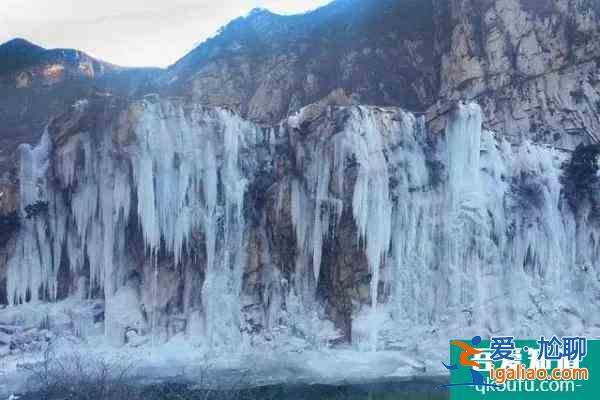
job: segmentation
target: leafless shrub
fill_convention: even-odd
[[[249,371],[217,371],[209,359],[206,359],[197,366],[182,368],[172,380],[154,384],[143,384],[136,381],[136,363],[90,355],[78,352],[66,355],[57,355],[49,345],[37,363],[21,364],[21,368],[29,372],[30,378],[29,387],[31,391],[23,396],[21,400],[181,400],[264,400],[276,400],[267,393],[260,393],[249,388]]]
[[[30,387],[35,388],[37,397],[44,400],[64,399],[87,400],[131,399],[135,398],[135,387],[130,383],[134,369],[133,362],[125,363],[121,360],[114,360],[97,356],[91,356],[76,352],[69,355],[57,356],[50,345],[44,352],[41,361],[35,363],[23,364],[22,368],[30,373]]]

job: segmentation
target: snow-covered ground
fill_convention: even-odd
[[[417,378],[440,378],[446,375],[441,363],[448,353],[447,346],[442,343],[427,345],[427,354],[412,354],[406,351],[361,351],[348,345],[337,348],[310,349],[303,341],[291,341],[276,348],[265,345],[242,346],[242,348],[217,350],[197,345],[184,336],[172,338],[168,343],[153,346],[150,341],[137,347],[130,346],[114,347],[108,338],[102,335],[90,336],[84,340],[69,336],[56,336],[49,331],[41,333],[50,339],[40,346],[40,351],[22,352],[17,351],[0,358],[0,399],[15,393],[23,393],[35,388],[36,382],[31,382],[30,373],[22,365],[44,362],[44,349],[51,348],[53,359],[80,357],[92,363],[96,360],[108,361],[117,368],[129,368],[128,375],[133,381],[144,384],[172,381],[182,381],[225,388],[266,385],[282,383],[292,384],[309,383],[333,384],[340,383],[361,383],[377,381],[408,381]],[[423,363],[423,356],[430,358]]]

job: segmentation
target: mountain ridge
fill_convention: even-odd
[[[99,60],[81,51],[74,49],[46,49],[22,38],[17,38],[0,45],[0,119],[4,122],[0,127],[0,177],[14,166],[16,149],[21,143],[35,144],[40,139],[45,127],[52,118],[63,113],[77,101],[101,93],[128,96],[136,93],[138,89],[151,86],[154,77],[160,70],[156,68],[138,68],[122,67]]]
[[[0,61],[0,116],[7,122],[0,130],[0,139],[8,150],[0,153],[0,170],[5,170],[18,143],[36,143],[47,121],[78,100],[99,92],[128,97],[157,93],[162,96],[187,97],[200,104],[232,109],[246,119],[263,124],[275,124],[303,107],[340,92],[354,104],[398,107],[427,114],[434,130],[441,131],[448,108],[459,99],[473,99],[482,104],[486,126],[517,143],[527,139],[566,148],[590,142],[593,132],[600,129],[600,68],[600,7],[590,0],[563,0],[550,4],[524,0],[490,0],[480,1],[414,0],[392,1],[339,0],[303,14],[281,16],[261,8],[226,24],[214,37],[206,40],[166,69],[118,67],[95,59],[77,50],[61,49],[47,50],[20,38],[3,45],[4,51],[20,48],[24,56]],[[54,64],[54,70],[43,69]]]
[[[167,70],[168,83],[166,92],[190,96],[201,103],[228,106],[248,118],[259,122],[274,123],[303,106],[319,100],[340,88],[355,96],[357,101],[365,104],[402,106],[411,109],[423,109],[426,104],[431,103],[438,84],[433,49],[426,47],[426,43],[433,40],[434,28],[430,17],[433,13],[431,3],[412,0],[401,2],[388,1],[370,2],[352,0],[333,3],[308,13],[294,16],[280,16],[262,13],[236,19],[222,29],[220,34],[197,47]]]

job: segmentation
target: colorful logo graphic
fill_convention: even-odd
[[[449,365],[443,364],[445,368],[451,371],[458,369],[460,364],[460,366],[471,367],[469,370],[472,378],[472,382],[464,383],[453,383],[446,385],[442,385],[442,387],[463,386],[498,386],[495,384],[491,384],[485,383],[482,373],[477,370],[482,366],[477,362],[469,359],[469,357],[478,355],[482,353],[482,350],[478,350],[463,342],[459,341],[451,341],[450,345],[462,349],[459,360],[459,365],[456,364]],[[476,336],[470,341],[473,346],[479,345],[481,342],[481,336]]]
[[[442,386],[449,388],[451,399],[465,400],[487,398],[496,399],[575,399],[579,400],[596,399],[600,390],[600,385],[596,374],[600,374],[600,341],[588,339],[584,337],[542,337],[537,340],[515,340],[513,336],[499,336],[484,341],[478,335],[469,340],[451,340],[450,345],[450,365],[442,362],[445,368],[450,371],[450,383]]]

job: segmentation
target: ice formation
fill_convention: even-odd
[[[19,234],[13,256],[10,260],[8,266],[7,289],[10,303],[15,304],[28,300],[36,302],[43,298],[42,294],[47,293],[51,299],[56,297],[57,288],[56,269],[52,252],[55,248],[46,236],[45,222],[36,220],[24,225]],[[51,141],[46,131],[42,136],[40,144],[35,149],[28,145],[22,145],[19,150],[21,160],[19,173],[20,191],[20,212],[25,215],[25,208],[46,196],[47,186],[44,177],[50,161]],[[60,234],[62,230],[60,225],[55,224]],[[61,240],[59,235],[55,241]]]
[[[223,110],[206,113],[197,112],[184,119],[184,109],[169,103],[142,102],[130,112],[140,114],[133,127],[132,143],[117,149],[111,136],[92,138],[90,132],[82,132],[67,139],[60,152],[55,151],[55,172],[49,166],[49,158],[52,151],[49,136],[45,134],[40,145],[33,149],[25,145],[21,150],[21,198],[22,208],[37,201],[47,201],[53,205],[45,218],[35,218],[25,223],[9,266],[8,293],[12,304],[43,299],[53,300],[57,298],[57,277],[60,262],[66,262],[71,272],[77,273],[89,267],[89,294],[96,288],[102,289],[108,302],[131,271],[134,262],[127,250],[128,243],[134,242],[133,231],[127,226],[133,222],[139,224],[146,255],[153,272],[144,278],[151,279],[155,296],[159,272],[157,265],[160,249],[172,255],[172,268],[180,268],[182,255],[197,230],[206,236],[206,277],[202,288],[208,333],[218,329],[216,325],[221,322],[231,332],[235,332],[239,310],[235,288],[241,285],[243,255],[239,252],[243,245],[243,201],[245,181],[238,168],[239,148],[245,140],[253,140],[256,128]],[[60,184],[55,188],[48,184],[52,171]],[[152,322],[156,305],[146,303]],[[130,159],[129,163],[115,156],[117,152]],[[111,326],[109,311],[106,326]],[[69,201],[61,199],[66,191]]]
[[[370,107],[329,108],[317,121],[302,112],[275,128],[264,128],[245,121],[226,110],[196,106],[173,100],[146,99],[130,106],[120,117],[100,128],[81,129],[62,136],[46,133],[38,147],[23,146],[20,151],[21,209],[41,199],[50,205],[46,213],[23,222],[8,265],[7,291],[11,305],[76,296],[105,300],[105,333],[122,344],[128,330],[151,335],[154,343],[162,343],[183,330],[187,339],[218,349],[283,341],[297,345],[327,346],[342,330],[341,300],[323,292],[337,285],[349,295],[351,343],[359,349],[416,348],[419,336],[443,341],[450,337],[504,332],[524,337],[546,332],[574,334],[591,330],[599,322],[591,301],[598,296],[598,229],[591,221],[589,208],[574,212],[562,196],[561,167],[570,154],[533,143],[513,145],[483,129],[481,111],[476,104],[459,104],[450,117],[444,136],[429,133],[423,119],[401,110]],[[286,224],[291,225],[291,251],[281,242]],[[268,219],[271,194],[277,219]],[[74,111],[75,117],[87,114],[85,103]],[[365,293],[362,280],[352,274],[368,276]],[[269,181],[267,190],[256,182]],[[352,253],[354,259],[337,262]]]
[[[317,138],[313,151],[305,160],[305,149],[298,147],[297,161],[301,169],[308,172],[304,179],[304,187],[296,181],[292,181],[292,220],[295,227],[297,243],[299,247],[299,257],[304,257],[304,252],[308,250],[313,255],[311,259],[315,280],[318,280],[322,259],[323,237],[329,234],[335,235],[335,228],[341,217],[344,205],[343,200],[346,168],[348,160],[352,159],[357,166],[357,171],[352,193],[351,208],[353,217],[357,227],[357,242],[364,245],[369,269],[372,275],[370,294],[372,311],[376,312],[378,286],[381,266],[385,259],[390,245],[391,231],[392,204],[389,191],[388,163],[385,156],[384,134],[392,131],[392,122],[387,119],[379,119],[373,110],[365,107],[357,107],[351,111],[349,121],[345,129],[329,138]],[[330,186],[333,182],[335,189],[330,192]],[[303,192],[303,188],[307,188],[309,195]]]
[[[353,108],[343,129],[330,137],[320,135],[314,138],[313,152],[306,151],[306,146],[297,150],[307,161],[301,162],[305,184],[292,183],[292,214],[300,246],[321,255],[323,227],[335,226],[328,213],[323,213],[323,205],[342,201],[334,215],[338,218],[344,206],[351,208],[360,244],[364,249],[371,276],[370,309],[364,309],[353,317],[353,341],[363,349],[382,348],[402,340],[406,333],[428,335],[444,328],[443,337],[484,333],[493,334],[509,329],[521,335],[570,329],[578,331],[594,329],[583,311],[576,317],[562,318],[582,306],[591,311],[581,298],[592,298],[598,291],[595,265],[597,228],[574,214],[561,195],[561,166],[569,157],[568,153],[528,142],[512,145],[488,131],[482,131],[482,114],[477,104],[459,104],[449,120],[444,139],[430,136],[422,121],[410,114],[362,107]],[[348,161],[357,166],[352,188],[343,188],[348,179]],[[318,277],[320,257],[313,257],[312,262]],[[295,192],[312,184],[310,195]],[[586,294],[578,293],[578,287],[586,287]],[[302,218],[297,215],[310,215],[314,218]],[[580,240],[569,240],[577,234]]]

